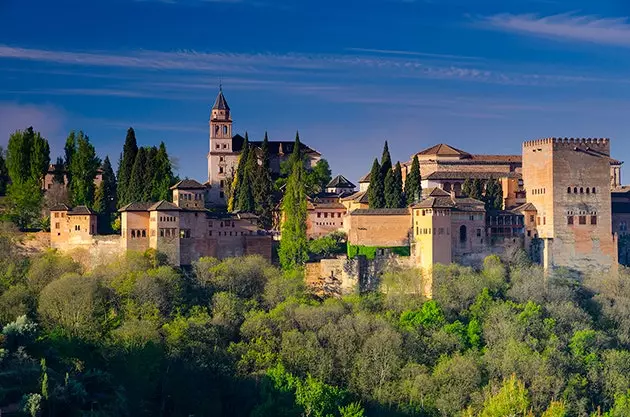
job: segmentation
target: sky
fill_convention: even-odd
[[[298,129],[302,141],[324,155],[335,175],[340,173],[355,181],[368,171],[387,139],[394,160],[407,161],[412,154],[438,143],[447,143],[471,153],[519,154],[522,141],[545,137],[610,137],[613,158],[630,160],[630,3],[625,0],[243,0],[0,0],[0,145],[6,147],[10,132],[32,126],[49,140],[53,159],[62,154],[64,141],[70,130],[84,130],[102,158],[108,155],[116,165],[128,127],[134,126],[139,145],[156,145],[164,141],[180,176],[207,180],[208,119],[220,82],[231,109],[235,133],[248,132],[250,139],[261,140],[266,130],[271,140],[293,140]]]

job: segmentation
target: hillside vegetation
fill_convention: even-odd
[[[630,416],[630,286],[627,272],[578,278],[563,270],[545,278],[541,270],[523,260],[507,266],[490,256],[480,271],[455,265],[437,268],[433,301],[406,293],[404,284],[416,271],[389,271],[383,279],[389,284],[387,294],[373,293],[320,300],[305,290],[300,272],[282,272],[256,257],[224,260],[203,258],[189,271],[176,270],[162,263],[159,253],[130,253],[89,274],[69,258],[50,251],[28,259],[19,254],[9,236],[0,238],[0,407],[5,410],[19,410],[16,415],[49,416],[540,416]]]

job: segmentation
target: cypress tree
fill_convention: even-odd
[[[117,191],[118,195],[118,202],[120,206],[130,203],[131,199],[128,192],[130,180],[138,151],[137,143],[134,129],[130,127],[127,132],[122,154],[118,169],[118,187]]]
[[[50,149],[48,141],[44,138],[43,138],[39,132],[34,132],[32,135],[32,145],[30,162],[31,178],[41,185],[44,177],[48,171],[50,164]],[[32,132],[32,128],[28,129]]]
[[[242,179],[239,189],[238,210],[250,213],[254,213],[256,209],[256,204],[254,198],[254,183],[258,170],[257,156],[255,151],[252,147],[248,152]]]
[[[485,203],[486,210],[500,210],[503,208],[503,204],[502,185],[496,180],[491,178],[486,182],[485,194],[483,199]]]
[[[248,135],[246,131],[241,153],[239,157],[236,175],[233,185],[232,194],[232,204],[228,204],[228,210],[240,210],[241,194],[242,186],[245,180],[245,174],[247,162],[250,150]]]
[[[76,136],[74,131],[71,131],[68,136],[64,147],[65,161],[65,166],[67,186],[70,191],[72,180],[72,174],[70,169],[73,157],[76,152]]]
[[[391,169],[392,171],[392,162],[390,154],[388,147],[388,143],[389,142],[385,141],[384,147],[381,160],[381,176],[384,181],[385,179],[387,174]]]
[[[142,197],[142,201],[156,201],[152,199],[154,195],[153,189],[157,168],[157,157],[158,151],[157,147],[153,146],[146,148],[146,158],[147,156],[146,168],[144,172],[146,181],[145,186]]]
[[[32,150],[35,134],[31,126],[24,131],[17,131],[10,135],[7,151],[7,166],[9,177],[13,183],[23,183],[32,178],[31,173],[31,163],[30,159],[32,155]]]
[[[106,156],[102,166],[102,180],[96,190],[95,196],[94,209],[98,214],[98,228],[99,232],[104,234],[111,233],[111,222],[117,206],[116,201],[117,196],[116,191],[116,179],[108,156]]]
[[[301,160],[298,157],[293,165],[291,174],[288,179],[282,204],[282,214],[283,220],[281,230],[281,240],[278,254],[283,269],[288,270],[303,266],[308,258],[308,243],[306,233],[307,209],[307,201],[304,180],[305,173],[304,166]],[[293,151],[299,153],[299,148]]]
[[[147,164],[148,160],[147,155],[147,149],[141,146],[138,150],[130,176],[126,193],[129,202],[146,202],[144,190],[146,186],[145,182],[147,177]]]
[[[270,166],[270,158],[267,132],[266,131],[261,148],[261,163],[258,169],[258,174],[256,175],[255,190],[256,212],[259,217],[259,227],[265,230],[271,230],[273,223],[273,211],[274,207],[273,190],[273,185]]]
[[[375,158],[371,172],[370,177],[370,181],[367,193],[368,193],[368,197],[369,207],[374,209],[383,208],[385,207],[384,185],[382,176],[381,175],[381,168],[379,164],[377,159]]]
[[[172,166],[164,142],[161,142],[156,154],[153,165],[154,167],[152,183],[152,193],[153,191],[152,200],[154,201],[167,200],[171,200],[170,188],[174,183],[174,176],[172,170]]]
[[[470,197],[479,200],[483,200],[484,188],[484,182],[479,179],[475,179],[472,181],[471,192],[469,196]]]
[[[400,208],[404,207],[404,201],[402,191],[402,174],[401,167],[398,161],[394,169],[395,170],[390,170],[387,175],[385,181],[385,192],[386,208]]]
[[[71,190],[73,205],[85,205],[91,207],[94,202],[95,187],[94,180],[101,164],[100,160],[96,155],[94,147],[89,141],[89,137],[80,131],[76,137],[77,148],[71,160],[70,172],[72,176]]]
[[[62,157],[58,157],[54,166],[53,182],[57,184],[60,184],[65,185],[65,177],[66,171],[63,158]]]
[[[4,150],[0,146],[0,196],[4,196],[7,190],[7,186],[9,182],[8,170],[6,165],[5,154]]]
[[[473,193],[473,181],[469,178],[467,178],[464,182],[462,186],[462,194],[468,197],[470,197]]]
[[[405,185],[405,195],[406,201],[408,205],[412,204],[421,200],[422,196],[421,177],[419,162],[417,155],[414,155],[410,171],[406,178]]]

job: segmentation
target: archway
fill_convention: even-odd
[[[467,229],[465,225],[462,225],[460,228],[459,232],[460,242],[464,243],[465,242],[467,241]]]

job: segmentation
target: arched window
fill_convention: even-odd
[[[460,183],[455,183],[453,187],[453,189],[457,195],[460,195],[461,193],[461,188],[462,184]]]
[[[223,133],[226,134],[228,133],[228,127],[224,125],[223,128]]]
[[[443,185],[443,189],[448,192],[452,191],[451,190],[451,183],[449,182],[445,182]]]
[[[571,187],[568,187],[567,189],[567,193],[570,194],[571,192]]]
[[[578,192],[577,186],[576,188],[575,186],[573,192],[577,194]]]
[[[218,135],[220,127],[217,125],[215,125],[215,135]]]
[[[588,186],[586,189],[586,194],[589,194],[590,192],[590,190]]]
[[[595,194],[596,193],[596,189],[594,186],[592,189],[592,193]]]
[[[460,242],[462,242],[462,243],[467,241],[467,229],[465,225],[461,225],[459,233],[460,237]]]
[[[583,194],[584,192],[584,190],[581,186],[580,188],[580,194]]]

